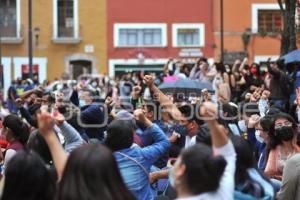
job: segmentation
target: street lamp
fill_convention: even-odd
[[[32,0],[28,0],[28,27],[29,25],[28,30],[28,43],[29,59],[29,78],[33,78],[33,52],[32,41],[33,43],[32,34]]]
[[[220,0],[220,40],[221,46],[220,44],[221,48],[221,63],[225,62],[224,61],[224,9],[223,0]]]
[[[35,45],[38,46],[39,45],[39,41],[40,29],[39,27],[35,27],[34,30],[35,41]]]

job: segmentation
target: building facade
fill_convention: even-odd
[[[33,72],[38,75],[40,82],[46,79],[52,80],[59,77],[65,72],[72,78],[76,78],[83,73],[106,73],[113,76],[129,71],[160,71],[170,57],[182,60],[187,63],[193,63],[201,56],[216,60],[220,59],[220,0],[127,0],[91,0],[87,1],[73,0],[38,0],[33,2]],[[270,57],[274,60],[278,57],[280,50],[280,36],[277,31],[284,25],[276,0],[224,0],[224,36],[225,62],[233,62],[235,58],[242,58],[247,55],[251,62],[261,62],[266,60]],[[28,1],[18,0],[0,0],[0,14],[1,62],[3,67],[2,84],[6,91],[12,79],[19,77],[24,78],[28,77]]]
[[[40,83],[47,79],[52,80],[55,78],[60,78],[65,71],[71,78],[76,79],[81,73],[94,73],[106,71],[107,56],[106,20],[106,1],[102,0],[91,0],[87,1],[73,0],[49,0],[45,1],[40,0],[36,1],[32,1],[33,35],[33,71],[39,78]],[[6,91],[12,79],[20,77],[24,78],[28,77],[29,70],[28,63],[28,1],[22,0],[0,0],[0,17],[1,49],[3,72],[3,81],[4,91]]]
[[[108,70],[110,75],[113,76],[129,71],[160,71],[170,57],[184,60],[186,62],[193,62],[198,58],[203,55],[209,58],[213,58],[214,48],[214,39],[212,26],[213,18],[212,12],[213,6],[213,1],[185,0],[153,0],[149,1],[133,0],[107,0],[108,24]]]
[[[279,30],[283,28],[283,21],[277,0],[224,0],[224,38],[225,60],[232,63],[235,58],[241,58],[247,55],[249,59],[249,61],[259,63],[264,62],[269,58],[276,60],[280,54],[280,46],[281,38],[279,32]],[[216,0],[214,3],[214,23],[213,27],[214,31],[216,47],[214,52],[215,58],[220,58],[220,1]]]

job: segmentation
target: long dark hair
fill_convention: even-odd
[[[36,130],[30,134],[30,136],[28,140],[27,147],[28,149],[33,151],[39,155],[44,161],[47,164],[52,165],[52,161],[53,161],[51,153],[49,148],[45,140],[41,134],[40,134],[38,130]]]
[[[11,114],[7,116],[6,116],[3,121],[3,126],[10,129],[12,133],[14,138],[22,144],[24,145],[26,144],[30,134],[30,130],[27,124],[23,122],[21,118],[20,119],[17,115]]]
[[[43,161],[36,153],[22,150],[10,159],[5,170],[5,181],[3,193],[1,200],[16,200],[20,199],[25,200],[53,200],[55,192],[55,182],[51,175],[50,171],[46,167],[45,163]]]
[[[255,160],[253,150],[249,142],[248,142],[241,137],[239,136],[232,135],[231,138],[231,140],[234,146],[235,150],[237,154],[236,164],[235,181],[236,185],[243,183],[249,178],[247,170],[249,168],[255,168]]]
[[[70,154],[60,185],[58,193],[58,200],[73,200],[94,199],[117,200],[131,200],[135,199],[133,195],[127,189],[123,181],[114,157],[109,149],[102,145],[98,144],[99,145],[89,145],[83,146],[75,150]]]
[[[221,72],[222,76],[224,72],[225,73],[226,73],[226,69],[224,64],[222,63],[215,63],[216,68],[217,72]]]
[[[261,191],[257,189],[259,188],[253,187],[253,184],[258,184],[257,186],[261,184],[250,181],[248,181],[252,178],[249,176],[248,169],[257,169],[253,151],[253,149],[250,143],[240,136],[232,135],[231,140],[234,146],[237,155],[236,159],[235,184],[236,190],[243,190],[243,193],[246,193],[253,196],[256,195],[263,195],[256,192]],[[270,183],[270,180],[265,175],[261,173],[260,173],[258,169],[257,171],[261,176],[264,180]],[[239,188],[239,186],[243,186],[244,188],[243,189]]]

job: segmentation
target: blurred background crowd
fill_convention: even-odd
[[[0,144],[2,148],[2,199],[122,199],[205,199],[298,199],[300,192],[298,188],[300,155],[300,141],[298,125],[300,118],[300,81],[299,64],[295,62],[287,63],[285,58],[274,62],[266,61],[266,65],[250,64],[247,58],[243,60],[236,60],[232,66],[220,63],[209,64],[203,56],[192,66],[186,65],[179,60],[171,59],[167,62],[162,73],[140,72],[126,73],[118,77],[84,74],[76,80],[57,80],[50,82],[39,83],[36,78],[23,80],[19,79],[13,81],[8,91],[8,99],[2,102],[1,115],[2,128]]]

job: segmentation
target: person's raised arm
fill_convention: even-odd
[[[236,59],[232,67],[232,71],[233,73],[237,71],[238,65],[242,63],[241,62],[238,58],[237,61]]]
[[[170,143],[168,139],[162,130],[155,124],[154,124],[146,117],[141,109],[139,109],[134,112],[135,119],[140,122],[144,124],[147,128],[143,133],[145,136],[150,137],[153,139],[153,144],[150,145],[141,149],[144,156],[149,162],[153,163],[163,155],[167,151],[170,146]]]
[[[245,73],[244,70],[245,65],[247,64],[248,60],[249,59],[245,58],[244,59],[239,68],[239,72],[244,73]]]
[[[272,64],[268,64],[268,71],[271,75],[279,77],[281,74],[281,72],[277,65],[278,64],[274,64],[270,63]]]
[[[37,93],[43,93],[44,91],[42,86],[39,86],[38,88],[26,91],[21,95],[20,95],[19,99],[20,98],[23,100],[27,98],[32,94]]]
[[[161,106],[164,106],[169,112],[175,120],[180,120],[182,115],[181,114],[181,113],[171,99],[163,93],[160,89],[155,86],[153,77],[152,76],[146,75],[144,78],[145,83],[146,83],[150,90],[152,92],[159,102]]]
[[[226,129],[221,125],[217,122],[217,111],[218,109],[216,104],[209,102],[205,102],[200,108],[200,114],[203,118],[206,123],[207,123],[208,127],[210,130],[212,141],[213,147],[219,148],[225,146],[228,142],[228,135]]]
[[[66,121],[64,116],[58,112],[56,112],[58,111],[54,112],[54,118],[56,121],[56,123],[60,129],[63,136],[64,136],[65,140],[65,148],[66,152],[70,153],[71,152],[75,149],[85,143],[84,142],[84,141],[77,130]]]
[[[54,128],[55,120],[53,119],[49,113],[43,113],[38,115],[38,125],[40,134],[43,136],[50,150],[58,176],[59,181],[62,177],[63,172],[67,161],[67,155],[63,147],[60,143],[58,137],[56,136],[54,132]]]
[[[166,64],[165,64],[163,68],[163,71],[166,75],[169,71],[169,67],[168,69],[170,63],[172,62],[173,58],[169,58],[169,59]]]
[[[217,115],[218,117],[217,110],[218,110],[217,105],[209,102],[205,102],[200,108],[200,114],[203,118],[207,124],[211,135],[213,148],[215,154],[223,156],[227,163],[221,180],[219,186],[218,193],[222,194],[224,199],[233,199],[234,189],[234,177],[236,165],[236,155],[234,147],[232,143],[228,137],[227,130],[221,125],[217,121]]]

